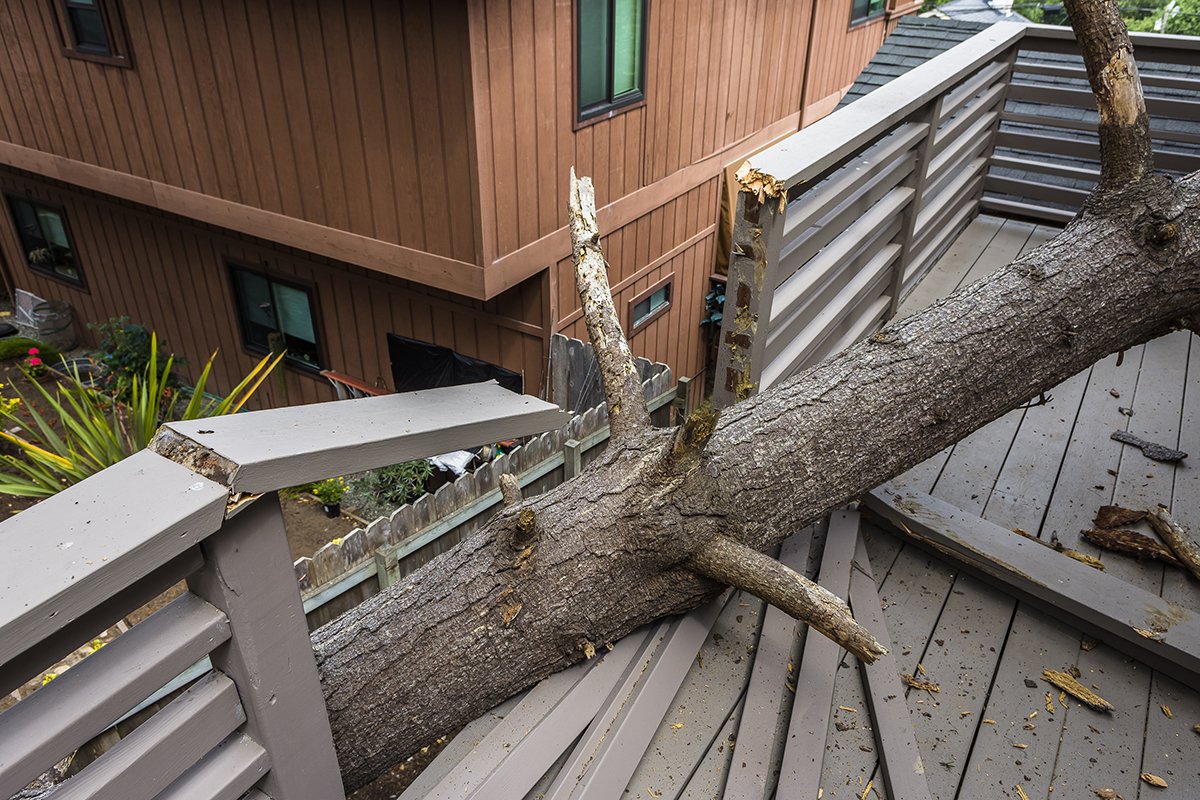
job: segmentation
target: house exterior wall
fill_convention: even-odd
[[[228,390],[261,356],[242,345],[228,267],[233,262],[312,289],[315,298],[314,321],[322,348],[322,366],[389,389],[393,386],[385,333],[389,332],[438,344],[524,374],[527,392],[541,392],[544,367],[544,280],[530,280],[490,301],[477,301],[195,222],[140,206],[0,167],[0,193],[62,207],[86,287],[82,289],[29,269],[6,208],[0,221],[0,262],[8,266],[13,283],[43,298],[64,300],[72,306],[83,340],[95,344],[85,325],[122,313],[156,331],[175,353],[187,358],[192,377],[214,351],[220,351],[212,391]],[[289,404],[334,400],[331,384],[313,371],[290,365],[285,369]],[[284,402],[273,384],[264,384],[260,404],[273,405]]]
[[[671,279],[671,307],[630,334],[634,352],[695,377],[704,366],[703,301],[714,267],[725,169],[829,111],[883,39],[884,17],[850,28],[850,0],[648,1],[645,102],[606,118],[577,125],[575,105],[575,0],[104,0],[120,10],[133,64],[129,69],[64,57],[52,0],[8,0],[0,12],[0,164],[11,176],[40,174],[43,187],[81,186],[69,199],[87,208],[76,232],[93,293],[72,302],[89,321],[125,312],[151,325],[176,325],[172,339],[237,344],[235,320],[218,336],[205,330],[219,320],[167,315],[181,296],[141,280],[147,296],[100,289],[98,267],[116,285],[136,267],[154,275],[155,255],[130,257],[148,248],[133,223],[113,228],[98,220],[102,208],[162,216],[208,242],[199,253],[170,251],[179,285],[232,314],[222,248],[234,241],[307,276],[355,275],[345,286],[330,277],[320,293],[328,367],[371,382],[388,373],[382,335],[392,330],[526,373],[529,391],[539,391],[550,332],[585,338],[574,286],[565,213],[568,169],[594,178],[617,307],[627,324],[631,302]],[[0,224],[16,285],[54,298],[76,290],[28,272],[8,224]],[[326,397],[300,374],[294,396]],[[351,312],[351,306],[374,308],[372,316]]]
[[[584,339],[565,224],[568,169],[593,178],[617,308],[624,314],[630,300],[668,276],[673,276],[672,308],[630,337],[634,353],[670,365],[677,375],[695,376],[704,366],[703,301],[714,267],[723,169],[800,127],[803,107],[810,122],[829,112],[883,40],[886,14],[850,28],[850,0],[779,2],[732,0],[724,3],[654,0],[649,3],[644,103],[595,122],[576,124],[575,3],[570,0],[471,1],[469,10],[483,245],[491,286],[504,286],[549,268],[553,330]]]
[[[126,28],[132,69],[65,57],[54,0],[4,0],[0,12],[0,140],[173,187],[466,262],[480,263],[477,205],[466,192],[452,209],[448,186],[468,186],[475,182],[465,0],[405,0],[401,2],[350,0],[115,0]]]

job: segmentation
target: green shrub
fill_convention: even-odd
[[[98,340],[98,349],[94,359],[103,369],[102,388],[128,402],[133,381],[143,373],[157,344],[154,334],[141,324],[133,323],[129,316],[117,316],[101,324],[89,324],[89,328],[96,333]],[[173,370],[167,377],[167,386],[173,389],[179,387],[181,382]],[[176,357],[172,354],[166,354],[173,362],[176,371],[186,365],[184,360]]]
[[[17,336],[12,336],[0,339],[0,361],[27,357],[30,348],[38,348],[43,362],[50,366],[57,366],[61,359],[61,353],[53,347],[29,338]]]
[[[415,500],[424,494],[426,483],[433,473],[433,468],[424,458],[385,467],[368,472],[352,481],[351,486],[355,494],[368,498],[376,503],[393,508],[398,507]]]

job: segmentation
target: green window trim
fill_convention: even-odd
[[[886,12],[886,4],[885,0],[852,0],[850,24],[854,25],[872,19],[881,15]]]
[[[310,371],[320,371],[323,367],[322,349],[316,322],[317,311],[314,291],[309,287],[276,278],[261,271],[230,263],[229,268],[236,311],[243,344],[251,352],[266,354],[272,352],[272,339],[281,335],[287,352],[284,362]]]
[[[577,117],[580,122],[610,114],[617,109],[642,101],[645,97],[645,64],[647,15],[647,0],[576,0],[577,101],[578,111]]]
[[[28,198],[7,196],[10,213],[22,252],[23,260],[32,271],[52,277],[80,288],[85,286],[63,208],[38,202]]]

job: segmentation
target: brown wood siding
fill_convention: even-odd
[[[850,28],[851,0],[823,0],[817,4],[813,30],[813,48],[806,80],[806,106],[820,110],[817,114],[807,113],[804,121],[808,123],[832,111],[841,95],[854,81],[881,45],[887,31],[887,18],[883,15]]]
[[[568,169],[573,165],[579,174],[593,176],[599,206],[607,205],[726,148],[799,110],[809,17],[810,2],[781,3],[753,0],[695,4],[682,0],[654,0],[649,6],[645,104],[575,129],[574,3],[569,0],[512,0],[508,3],[470,0],[472,49],[475,53],[475,107],[482,192],[496,199],[483,213],[485,252],[500,258],[564,226]],[[660,205],[674,195],[667,191],[657,199]]]
[[[316,324],[326,367],[389,388],[392,382],[385,334],[390,332],[435,343],[525,374],[527,392],[539,394],[543,380],[545,279],[534,278],[487,302],[468,300],[452,294],[239,235],[10,170],[0,168],[0,192],[37,199],[63,207],[87,287],[84,291],[27,269],[6,204],[0,214],[0,259],[9,265],[16,285],[47,299],[60,299],[72,304],[84,341],[91,341],[85,325],[123,314],[154,329],[196,371],[214,350],[220,351],[214,382],[215,391],[227,389],[258,360],[242,346],[226,264],[234,262],[313,288],[316,304]],[[290,403],[333,400],[333,390],[323,378],[292,367],[286,370]],[[279,402],[272,387],[265,387],[264,401]]]
[[[134,68],[113,67],[64,57],[52,3],[48,0],[5,0],[0,13],[0,140],[300,219],[472,263],[482,263],[478,192],[450,192],[447,187],[470,187],[476,182],[466,0],[203,0],[122,0]],[[450,211],[454,196],[469,198]]]

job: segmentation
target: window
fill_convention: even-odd
[[[62,33],[64,53],[69,56],[113,65],[130,66],[122,15],[117,5],[118,0],[54,0]]]
[[[673,278],[672,274],[630,301],[629,326],[631,335],[668,310],[670,306]]]
[[[62,210],[26,199],[9,197],[9,204],[20,243],[26,262],[32,270],[52,276],[78,286],[84,286]]]
[[[850,21],[852,25],[883,13],[885,4],[883,0],[852,0],[851,19]]]
[[[307,288],[283,282],[246,268],[233,266],[231,272],[240,326],[244,343],[248,349],[266,354],[272,352],[272,346],[280,335],[287,352],[286,360],[291,363],[315,370],[321,368],[320,350],[314,322],[314,303],[312,291]]]
[[[644,59],[646,32],[646,0],[577,0],[578,119],[582,121],[610,113],[618,108],[638,102],[644,98]]]

